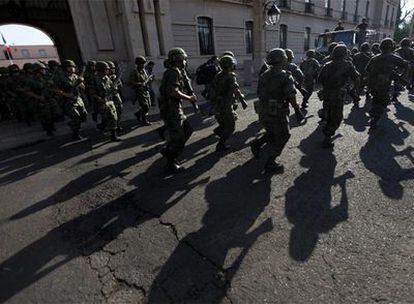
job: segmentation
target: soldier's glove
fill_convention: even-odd
[[[295,108],[295,110],[294,108],[295,114],[297,121],[299,124],[302,123],[302,122],[305,118],[303,114],[299,108]]]

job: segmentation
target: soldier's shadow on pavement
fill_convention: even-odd
[[[373,173],[378,176],[379,187],[385,196],[394,199],[402,199],[404,193],[404,189],[401,183],[402,181],[409,180],[414,178],[414,169],[411,164],[414,164],[414,148],[410,146],[398,152],[395,146],[403,146],[405,140],[410,134],[404,126],[404,121],[397,124],[385,117],[380,122],[377,130],[369,136],[367,143],[360,149],[360,158],[366,168]],[[410,168],[402,168],[396,158],[400,157],[408,159],[411,165]]]
[[[339,223],[348,219],[348,200],[346,186],[347,179],[354,178],[353,173],[349,171],[339,177],[335,177],[335,171],[337,163],[336,159],[332,151],[320,149],[322,133],[318,127],[309,137],[301,141],[299,147],[304,154],[300,162],[301,166],[309,169],[294,180],[293,186],[288,189],[285,195],[285,213],[288,219],[293,225],[290,235],[289,248],[290,255],[294,260],[303,262],[307,260],[312,254],[317,245],[319,238],[319,234],[329,232]],[[341,197],[339,202],[333,202],[332,197],[331,190],[337,184],[341,190]]]
[[[136,227],[147,221],[159,217],[176,204],[192,189],[196,186],[207,183],[210,177],[195,180],[215,164],[218,160],[218,154],[210,153],[196,161],[194,169],[172,178],[168,183],[160,172],[164,160],[160,159],[151,165],[142,177],[134,179],[131,183],[137,185],[138,189],[127,193],[116,199],[94,209],[49,231],[46,235],[24,248],[0,264],[0,303],[4,302],[19,292],[53,271],[80,256],[87,256],[99,250],[116,238],[128,227]],[[14,217],[18,218],[28,215],[48,206],[57,200],[63,202],[97,185],[103,181],[113,177],[124,168],[136,163],[137,158],[133,157],[114,165],[92,171],[63,187],[58,193],[33,207],[23,211]],[[198,150],[209,144],[208,138],[193,143],[189,145],[191,149]],[[154,195],[154,189],[157,189],[157,196]],[[151,150],[146,152],[150,154],[155,151]]]
[[[179,244],[163,266],[151,286],[148,297],[148,303],[163,303],[167,302],[180,303],[220,303],[231,284],[233,278],[242,264],[250,249],[261,235],[271,231],[273,227],[271,219],[262,219],[261,224],[256,223],[259,217],[269,203],[270,199],[271,176],[261,174],[257,161],[251,160],[246,163],[229,171],[226,176],[209,183],[205,190],[205,196],[208,206],[208,210],[203,217],[201,228],[179,240]]]
[[[395,116],[398,119],[406,122],[413,126],[414,126],[414,112],[411,108],[406,106],[400,102],[396,102],[398,103],[394,103],[395,111],[396,109]]]
[[[344,123],[353,127],[355,131],[360,132],[364,132],[367,126],[369,126],[369,116],[367,115],[365,107],[358,107],[352,106],[350,112],[346,118],[344,119]]]

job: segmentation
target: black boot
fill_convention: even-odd
[[[142,113],[142,116],[141,121],[143,126],[148,126],[153,125],[148,121],[147,114]]]
[[[142,117],[142,116],[141,112],[143,111],[139,110],[138,111],[134,113],[134,115],[138,121],[141,121]]]
[[[74,141],[81,140],[83,137],[80,135],[79,130],[75,130],[77,131],[73,131],[72,136],[72,140]]]
[[[113,142],[118,142],[121,140],[117,137],[116,130],[112,130],[111,133],[110,141],[111,140]]]

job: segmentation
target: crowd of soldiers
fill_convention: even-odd
[[[304,121],[303,110],[307,108],[309,100],[317,85],[321,86],[318,96],[322,101],[321,118],[324,122],[322,147],[333,148],[332,138],[342,121],[345,95],[349,95],[358,107],[362,93],[373,102],[370,111],[370,132],[375,129],[390,100],[398,96],[398,89],[404,85],[411,89],[413,85],[413,75],[411,67],[414,63],[414,50],[409,39],[402,40],[398,49],[392,39],[388,38],[374,44],[362,43],[359,49],[348,50],[343,43],[332,43],[329,47],[329,54],[325,57],[311,49],[299,66],[294,63],[294,53],[290,50],[277,48],[269,51],[260,72],[257,91],[258,99],[253,105],[264,130],[250,144],[253,156],[260,159],[263,146],[268,145],[265,172],[276,173],[283,171],[283,166],[276,161],[290,138],[289,125],[289,109],[292,105],[299,124]],[[85,121],[89,110],[101,132],[109,132],[111,141],[119,141],[118,135],[123,131],[120,123],[123,109],[122,86],[120,68],[110,61],[90,61],[80,72],[72,60],[64,60],[61,65],[56,62],[25,64],[22,70],[15,64],[1,70],[1,114],[3,119],[12,116],[31,125],[36,115],[48,135],[53,135],[55,121],[64,114],[68,117],[74,140],[80,139],[81,124]],[[167,142],[161,153],[167,161],[166,171],[173,174],[184,170],[177,161],[193,131],[182,108],[183,101],[191,102],[196,108],[197,98],[187,71],[187,53],[181,48],[172,48],[164,63],[165,70],[159,88],[158,104],[164,125],[158,129],[159,136]],[[235,72],[237,61],[232,51],[226,51],[219,59],[220,68],[204,95],[211,102],[218,125],[213,132],[218,137],[217,152],[226,151],[230,148],[226,143],[235,130],[237,117],[236,112],[238,102],[246,109],[247,104],[238,84]],[[129,77],[129,84],[135,88],[138,111],[134,114],[142,125],[149,126],[148,115],[150,108],[154,103],[154,94],[151,88],[153,63],[148,64],[145,57],[138,56],[135,61],[135,68]],[[298,101],[297,90],[303,95],[302,103]],[[392,82],[395,91],[390,95]]]

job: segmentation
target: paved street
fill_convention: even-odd
[[[298,126],[292,118],[292,136],[280,159],[285,166],[285,174],[272,176],[261,173],[264,160],[253,160],[247,144],[259,130],[252,103],[246,112],[240,109],[236,133],[232,139],[233,154],[214,153],[216,140],[212,134],[215,121],[192,115],[191,120],[196,130],[189,142],[181,159],[187,170],[178,176],[165,176],[159,151],[163,145],[154,131],[160,124],[137,128],[132,120],[125,121],[128,131],[119,143],[110,143],[94,129],[86,131],[90,139],[68,144],[69,134],[62,135],[44,142],[0,153],[0,303],[317,303],[414,303],[414,101],[405,93],[400,99],[401,103],[389,105],[388,119],[383,119],[377,131],[369,136],[367,129],[368,119],[365,108],[356,109],[347,104],[344,124],[340,127],[333,151],[320,149],[322,137],[317,111],[321,105],[314,94],[305,126]]]

